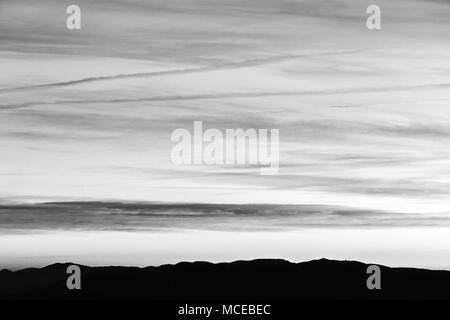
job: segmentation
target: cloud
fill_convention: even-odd
[[[426,226],[449,224],[449,219],[428,219],[419,215],[407,215],[403,214],[401,219],[396,219],[399,213],[355,209],[335,206],[305,205],[301,206],[287,205],[229,205],[207,204],[170,204],[148,203],[106,202],[59,202],[28,205],[0,204],[0,224],[2,230],[6,228],[9,233],[20,231],[22,233],[32,230],[57,230],[72,231],[76,230],[91,231],[141,231],[188,230],[193,229],[200,230],[245,231],[288,230],[297,227],[308,227],[320,225],[330,227],[350,226],[357,227],[368,227],[385,226],[390,219],[389,226],[416,225]],[[34,219],[35,215],[39,215],[39,219]]]
[[[46,84],[13,88],[0,89],[0,94],[5,94],[39,90],[57,88],[62,88],[74,85],[101,81],[125,79],[156,77],[197,73],[244,68],[273,63],[308,57],[316,57],[332,55],[349,54],[354,53],[358,51],[345,51],[341,52],[336,52],[314,53],[263,58],[243,61],[242,62],[222,63],[216,65],[196,68],[151,72],[128,74],[123,74],[108,76],[90,77],[82,79]]]
[[[450,70],[446,38],[450,25],[444,18],[446,4],[415,1],[382,1],[383,30],[370,33],[365,26],[367,0],[357,4],[349,0],[323,2],[311,1],[202,1],[81,1],[83,19],[81,32],[69,32],[65,27],[65,4],[59,1],[43,0],[38,7],[30,1],[3,1],[0,5],[0,62],[4,76],[0,81],[0,151],[2,158],[0,190],[9,190],[11,197],[70,199],[102,199],[217,202],[322,203],[396,212],[448,212],[450,208],[444,196],[449,186],[448,121],[449,84],[446,70]],[[175,167],[170,160],[171,132],[178,127],[192,130],[194,120],[202,120],[206,128],[280,128],[280,171],[278,176],[261,177],[256,166],[213,166]]]
[[[158,102],[177,101],[208,100],[223,99],[246,98],[282,97],[297,96],[320,95],[354,94],[404,91],[421,89],[444,90],[450,88],[450,83],[438,83],[436,84],[431,84],[408,86],[374,87],[343,89],[319,90],[314,91],[258,92],[234,92],[214,94],[184,95],[180,95],[156,97],[139,98],[131,99],[123,99],[119,98],[115,99],[91,100],[87,99],[83,100],[64,100],[48,102],[33,102],[25,103],[0,105],[0,110],[3,109],[7,110],[12,109],[26,108],[39,105],[90,104],[100,103],[104,104],[117,103],[144,102]]]

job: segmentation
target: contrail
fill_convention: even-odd
[[[51,83],[39,85],[0,89],[0,94],[6,94],[48,89],[66,87],[79,84],[111,80],[122,79],[145,78],[187,74],[224,70],[244,68],[266,64],[274,63],[306,57],[316,57],[333,55],[350,54],[359,52],[357,49],[352,51],[347,51],[306,54],[289,55],[255,59],[247,60],[238,62],[224,63],[211,66],[192,68],[178,69],[162,71],[125,74],[106,76],[91,77],[68,81]]]
[[[149,97],[130,99],[102,99],[80,100],[61,100],[49,102],[28,102],[17,104],[12,104],[0,105],[0,110],[17,109],[41,105],[77,104],[105,103],[106,104],[140,102],[158,102],[181,101],[206,100],[220,99],[239,98],[277,97],[284,96],[298,96],[321,95],[350,94],[385,92],[406,91],[416,89],[446,89],[450,88],[450,83],[440,83],[436,84],[430,84],[406,86],[376,87],[353,88],[321,90],[301,91],[262,92],[230,92],[211,94],[183,95],[177,95],[154,97]]]

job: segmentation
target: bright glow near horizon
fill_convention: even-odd
[[[0,237],[0,268],[20,269],[24,267],[41,267],[57,262],[70,262],[92,266],[122,265],[137,266],[156,266],[164,264],[173,264],[183,261],[196,261],[227,262],[237,260],[248,260],[262,258],[278,258],[298,262],[323,258],[342,260],[346,259],[386,265],[393,267],[414,267],[450,270],[450,241],[448,228],[384,228],[382,229],[311,229],[299,231],[271,232],[217,232],[203,231],[146,233],[136,232],[50,232],[30,234],[4,235]]]

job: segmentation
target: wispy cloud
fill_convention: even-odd
[[[407,1],[382,1],[383,30],[372,33],[365,28],[365,10],[371,1],[356,2],[348,0],[323,2],[311,1],[201,1],[79,1],[83,12],[83,26],[79,33],[65,30],[65,2],[47,0],[38,2],[9,0],[0,2],[0,53],[0,138],[1,168],[0,193],[22,199],[103,199],[232,203],[255,202],[340,205],[378,211],[437,213],[450,212],[450,206],[445,198],[450,183],[449,114],[450,86],[447,35],[450,29],[446,14],[450,8],[445,2]],[[202,120],[207,128],[280,128],[281,159],[279,176],[261,177],[257,166],[208,166],[176,167],[170,162],[171,132],[177,128],[191,129],[194,120]]]

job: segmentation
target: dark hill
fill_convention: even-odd
[[[357,299],[450,299],[450,271],[435,271],[419,269],[381,267],[381,290],[367,290],[366,281],[369,276],[366,271],[368,265],[352,261],[335,261],[322,259],[299,263],[293,263],[282,260],[256,260],[214,264],[205,262],[183,263],[144,268],[128,267],[92,267],[80,266],[82,271],[82,290],[69,291],[66,287],[66,269],[71,264],[57,264],[38,269],[27,269],[14,272],[6,270],[0,271],[0,299],[140,299],[163,300],[230,300],[243,299],[276,300]]]

